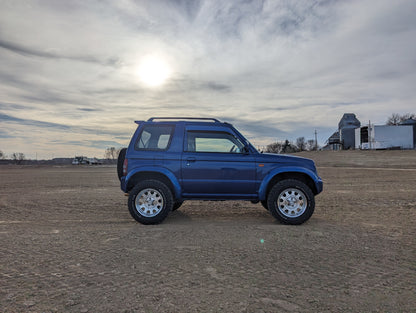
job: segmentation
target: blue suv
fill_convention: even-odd
[[[260,153],[231,124],[208,118],[182,118],[172,117],[158,118],[154,117],[146,121],[136,121],[138,126],[128,147],[121,150],[118,160],[118,174],[121,184],[121,189],[128,194],[128,206],[131,217],[143,224],[156,224],[162,222],[170,212],[179,208],[185,200],[246,200],[256,203],[260,202],[276,219],[285,224],[300,224],[308,220],[313,213],[315,205],[314,196],[322,192],[323,184],[312,160],[294,156]]]

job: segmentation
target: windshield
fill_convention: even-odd
[[[249,149],[253,151],[254,151],[258,153],[260,152],[254,147],[255,146],[251,144],[250,141],[245,138],[246,137],[242,135],[238,130],[233,127],[234,130],[239,136],[242,140],[245,145],[251,148]]]

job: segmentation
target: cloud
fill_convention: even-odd
[[[280,129],[271,123],[258,123],[256,115],[251,118],[245,118],[247,119],[236,117],[229,116],[221,117],[221,121],[225,121],[230,123],[234,125],[238,129],[242,132],[247,132],[247,137],[256,138],[262,138],[267,137],[265,138],[278,137],[284,137],[288,135],[286,132]]]
[[[105,128],[96,129],[85,127],[81,127],[78,125],[69,125],[44,121],[29,119],[20,118],[6,114],[0,113],[0,121],[7,123],[11,123],[16,124],[54,131],[58,131],[75,133],[79,133],[89,135],[95,134],[104,135],[118,135],[120,136],[124,134],[115,130],[109,130]]]
[[[13,135],[9,134],[10,133],[6,130],[0,129],[0,138],[13,138]]]
[[[317,128],[321,142],[334,131],[344,112],[355,112],[360,120],[383,123],[392,112],[405,113],[414,111],[416,71],[416,21],[412,15],[416,10],[416,1],[400,0],[394,4],[387,0],[339,1],[335,0],[259,1],[191,1],[181,0],[137,1],[123,0],[114,2],[44,1],[27,3],[14,1],[0,3],[0,66],[1,121],[14,129],[6,135],[21,138],[36,145],[39,135],[17,131],[35,127],[44,138],[60,140],[63,133],[79,135],[76,139],[65,138],[85,148],[88,141],[99,152],[99,142],[127,142],[135,127],[133,120],[144,120],[152,116],[209,116],[232,122],[253,141],[262,141],[311,136]],[[141,84],[135,72],[141,58],[149,53],[161,57],[171,66],[173,75],[163,87],[149,89]]]
[[[32,109],[32,106],[28,105],[24,105],[20,104],[10,103],[0,102],[0,109],[8,110],[13,111],[29,110]]]
[[[100,109],[88,108],[77,108],[77,110],[84,112],[97,112],[101,111]]]
[[[219,83],[213,82],[208,82],[201,85],[207,88],[215,91],[226,92],[231,90],[231,87],[227,85]]]
[[[109,147],[114,147],[119,148],[123,146],[123,145],[116,141],[94,140],[55,140],[50,143],[57,145],[77,146],[84,147],[100,149],[104,154],[104,150]]]
[[[60,55],[53,53],[49,52],[41,51],[23,46],[15,43],[5,41],[0,39],[0,47],[9,51],[26,56],[45,58],[56,59],[65,59],[73,61],[83,62],[97,64],[107,66],[112,66],[114,67],[118,65],[119,61],[117,58],[110,58],[105,60],[101,60],[95,57],[86,55],[82,56],[82,55],[78,56]]]
[[[12,122],[25,125],[43,128],[53,128],[53,129],[66,131],[71,129],[71,127],[70,126],[54,123],[39,121],[28,119],[24,119],[0,113],[0,121],[7,122]]]

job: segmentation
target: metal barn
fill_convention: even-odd
[[[355,148],[358,149],[414,149],[413,126],[407,125],[391,126],[383,125],[379,126],[373,125],[360,127],[355,129]]]
[[[410,118],[400,123],[400,125],[409,125],[413,127],[413,144],[415,149],[416,147],[416,119]]]

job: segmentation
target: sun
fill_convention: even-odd
[[[167,62],[162,58],[157,56],[151,55],[143,57],[137,69],[137,74],[141,81],[147,86],[152,87],[156,87],[164,84],[166,80],[170,77],[171,73],[171,69]]]

